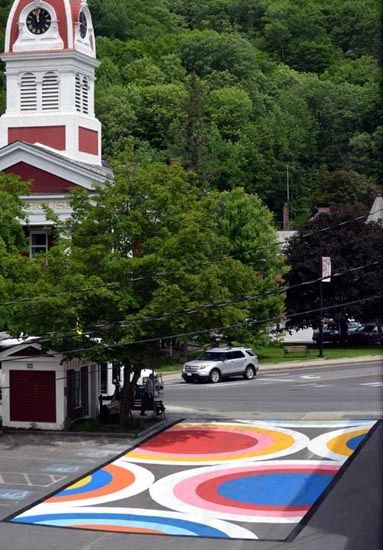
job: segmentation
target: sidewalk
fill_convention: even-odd
[[[260,364],[259,372],[265,373],[280,370],[304,368],[311,367],[327,367],[330,365],[334,367],[360,363],[383,364],[383,354],[381,355],[361,356],[357,357],[333,359],[320,358],[307,360],[288,361],[280,363],[268,363]],[[162,372],[162,374],[165,384],[173,384],[178,382],[182,382],[181,372]]]

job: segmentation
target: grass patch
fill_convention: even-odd
[[[301,360],[311,360],[319,358],[319,351],[317,346],[311,345],[307,346],[310,352],[307,356],[301,353],[285,355],[283,350],[283,346],[279,345],[272,345],[268,346],[261,346],[256,349],[260,364],[271,363],[278,363]],[[325,344],[323,352],[324,358],[329,359],[336,359],[369,356],[376,356],[383,355],[383,348],[380,346],[362,347],[330,346]]]

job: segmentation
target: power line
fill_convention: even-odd
[[[59,356],[72,355],[76,353],[98,350],[102,347],[106,350],[111,350],[117,348],[123,348],[133,345],[158,342],[180,338],[183,338],[216,332],[225,331],[245,326],[251,327],[257,325],[273,322],[277,322],[281,320],[281,316],[257,320],[252,320],[248,319],[244,321],[227,326],[213,327],[196,331],[191,331],[158,337],[135,340],[127,343],[105,344],[101,342],[94,346],[83,348],[77,348],[70,350],[66,350],[62,352],[52,352],[54,356]],[[291,314],[285,315],[283,319],[287,320],[302,317],[306,315],[319,312],[323,313],[366,302],[381,299],[383,298],[383,293],[361,299],[345,302],[331,306],[326,306],[322,308],[317,308]],[[29,356],[19,356],[16,358],[3,359],[2,362],[17,361],[24,361],[32,358]],[[38,341],[30,342],[30,344],[39,343]]]
[[[174,312],[164,313],[157,315],[145,317],[133,321],[126,320],[113,323],[95,325],[94,329],[90,329],[81,331],[81,336],[88,336],[104,329],[109,330],[115,327],[133,327],[144,323],[161,321],[177,317],[191,315],[203,311],[207,311],[212,309],[228,307],[228,306],[245,302],[252,302],[265,297],[281,294],[298,288],[307,287],[319,282],[324,279],[321,277],[315,279],[269,291],[265,291],[257,294],[244,296],[197,306],[193,308],[186,308]],[[383,260],[378,260],[361,266],[357,266],[337,273],[331,274],[333,278],[339,277],[383,264]],[[47,342],[56,335],[63,337],[72,335],[79,332],[78,327],[65,332],[55,331],[35,336],[43,342]]]
[[[103,288],[110,288],[122,286],[120,282],[114,282],[110,283],[104,283],[97,286],[83,288],[74,290],[48,294],[8,301],[0,303],[0,307],[43,300],[47,298],[66,296],[75,294],[89,292]],[[232,259],[238,256],[244,256],[262,251],[270,248],[270,244],[259,247],[225,255],[216,260],[205,260],[198,263],[199,268],[201,266],[213,265],[227,259]],[[158,277],[163,276],[186,272],[191,270],[195,270],[195,265],[181,267],[175,270],[163,271],[149,275],[145,275],[137,277],[133,277],[126,280],[127,283],[133,283]],[[301,239],[342,227],[348,224],[368,217],[370,213],[349,219],[334,225],[323,228],[310,231],[300,235]],[[279,247],[282,245],[276,241],[271,244]],[[374,214],[383,211],[383,209],[379,209],[370,214]],[[348,241],[349,244],[354,241]],[[262,259],[257,260],[261,261]]]

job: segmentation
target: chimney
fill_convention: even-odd
[[[286,202],[283,207],[283,231],[289,231],[289,204]]]

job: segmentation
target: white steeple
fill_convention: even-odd
[[[95,117],[94,102],[95,70],[99,63],[96,59],[95,40],[91,16],[86,0],[14,0],[7,24],[4,53],[1,57],[6,64],[7,98],[6,112],[0,119],[0,148],[17,140],[47,146],[74,160],[101,166],[101,124]]]

